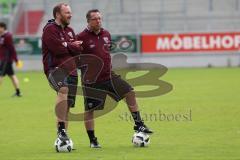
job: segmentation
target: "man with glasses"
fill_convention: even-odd
[[[80,58],[80,63],[82,75],[82,80],[85,110],[84,118],[85,122],[85,127],[87,131],[90,141],[90,148],[99,148],[101,147],[97,140],[95,136],[94,129],[94,110],[102,110],[104,106],[105,100],[107,95],[111,96],[117,102],[125,98],[125,100],[131,113],[135,123],[134,128],[135,132],[143,132],[149,134],[154,133],[146,126],[141,118],[140,114],[136,100],[135,93],[132,87],[118,75],[113,72],[112,69],[110,51],[111,41],[111,37],[110,33],[106,30],[102,28],[102,16],[99,10],[95,9],[87,11],[86,17],[88,25],[86,29],[77,35],[77,39],[84,42],[82,44],[83,50],[80,57],[86,56],[85,58]],[[87,56],[95,62],[95,64],[86,62]],[[92,65],[99,66],[92,70],[93,66]],[[98,93],[97,91],[103,91]],[[93,90],[97,90],[94,92]],[[91,70],[88,69],[91,68]]]

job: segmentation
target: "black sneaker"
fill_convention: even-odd
[[[19,94],[16,93],[11,96],[13,97],[23,97],[21,96],[23,95]]]
[[[90,143],[90,148],[101,148],[100,144],[98,142],[96,137],[92,139]]]
[[[69,138],[67,134],[65,129],[62,129],[62,130],[58,132],[58,137],[61,141],[65,141],[69,140]]]
[[[154,132],[145,125],[135,125],[134,128],[135,131],[138,132],[143,132],[148,134],[152,134]]]

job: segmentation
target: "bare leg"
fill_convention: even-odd
[[[128,106],[130,112],[137,112],[138,110],[138,105],[136,101],[135,92],[133,91],[128,92],[125,96],[126,97],[125,100]]]
[[[67,131],[68,127],[68,121],[65,121],[65,128]],[[61,123],[61,121],[57,119],[56,123],[57,129],[60,121]],[[69,108],[68,106],[67,115],[69,112]],[[68,118],[67,117],[67,119],[68,119]]]
[[[16,91],[17,92],[13,95],[16,96],[21,97],[21,95],[19,87],[19,81],[17,77],[15,76],[17,75],[11,75],[13,76],[9,76],[9,77],[11,80],[14,87]]]
[[[19,89],[19,81],[16,75],[13,75],[8,77],[10,78],[15,89]]]
[[[67,122],[68,107],[67,98],[68,93],[68,89],[67,87],[63,87],[59,90],[56,101],[56,106],[55,110],[57,118],[57,122],[59,125],[59,122],[63,122],[64,124],[64,126]],[[65,125],[64,128],[65,130]]]
[[[85,112],[84,115],[84,120],[85,126],[90,142],[90,147],[93,148],[101,148],[100,144],[98,142],[96,136],[95,138],[94,127],[94,111],[87,111],[89,112]]]
[[[84,115],[84,121],[86,130],[94,130],[94,118],[93,120],[94,116],[94,111],[88,111],[90,112],[85,112]]]
[[[141,131],[147,133],[153,133],[153,131],[151,130],[146,126],[141,118],[140,113],[138,109],[138,105],[136,101],[135,91],[131,91],[129,92],[125,95],[126,97],[125,99],[128,106],[129,110],[131,113],[135,123],[134,130],[137,131]]]

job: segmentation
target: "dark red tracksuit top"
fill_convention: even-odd
[[[60,25],[56,24],[54,20],[49,20],[45,27],[44,26],[42,37],[42,53],[43,57],[42,60],[44,67],[44,71],[47,77],[48,75],[50,70],[54,69],[55,67],[59,67],[65,69],[69,74],[70,75],[77,76],[76,65],[76,60],[73,56],[80,51],[80,47],[78,48],[72,45],[71,42],[75,41],[76,39],[73,29],[67,26],[63,29]]]
[[[5,32],[1,35],[0,36],[0,61],[13,62],[13,61],[17,62],[18,60],[15,48],[13,43],[12,36],[10,32],[7,31]]]
[[[88,69],[92,68],[94,70],[87,72],[84,70],[87,68],[81,67],[82,74],[84,73],[87,78],[87,76],[92,77],[96,79],[95,80],[91,79],[91,81],[98,82],[100,82],[108,80],[111,78],[111,68],[112,70],[110,51],[111,37],[110,33],[106,30],[102,28],[99,34],[95,34],[92,30],[91,32],[87,27],[86,29],[77,35],[77,40],[79,40],[83,41],[82,45],[83,49],[81,53],[80,64],[82,66],[87,66],[88,64]],[[92,60],[92,62],[88,61]]]

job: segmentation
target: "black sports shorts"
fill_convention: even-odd
[[[0,61],[0,76],[5,76],[7,74],[9,76],[15,75],[14,74],[14,70],[13,69],[12,62]]]
[[[78,78],[77,76],[70,75],[64,70],[58,67],[53,70],[50,71],[48,75],[48,80],[51,87],[57,92],[58,92],[61,87],[68,87],[69,92],[68,93],[68,106],[70,107],[74,107],[75,105],[76,94],[77,90]]]
[[[106,81],[92,84],[83,84],[83,91],[84,101],[85,111],[94,110],[100,110],[104,109],[105,99],[106,101],[106,96],[108,95],[114,99],[117,102],[124,98],[127,93],[133,90],[132,86],[129,84],[118,75],[114,75],[111,79]]]

